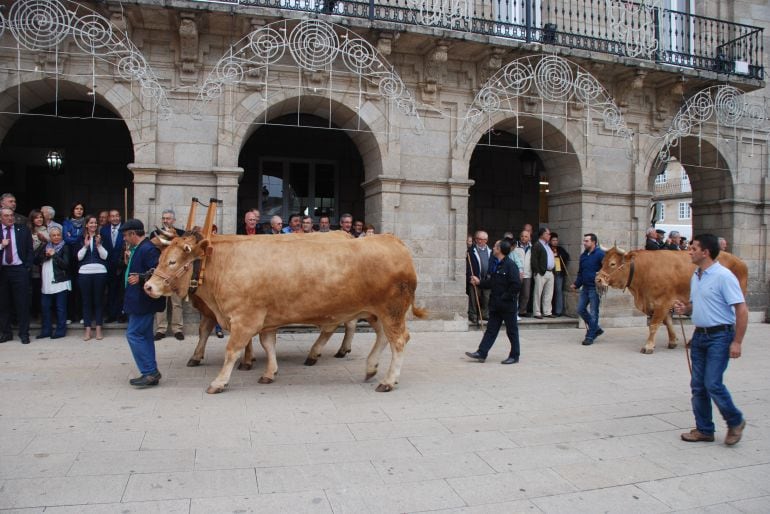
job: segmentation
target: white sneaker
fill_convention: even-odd
[[[521,321],[521,318],[518,314],[517,317],[517,321]]]

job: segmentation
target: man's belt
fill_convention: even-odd
[[[707,335],[711,335],[727,331],[734,331],[734,325],[724,324],[722,325],[718,325],[710,327],[695,327],[695,333],[698,333]]]

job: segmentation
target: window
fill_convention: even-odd
[[[334,223],[337,216],[337,197],[338,171],[335,163],[322,161],[296,159],[265,158],[261,159],[261,195],[259,207],[263,221],[267,221],[274,215],[278,215],[286,219],[292,212],[312,216],[315,221],[322,214],[328,214]]]
[[[688,202],[679,202],[679,220],[686,220],[691,218],[690,203]]]
[[[664,171],[664,172],[656,176],[655,181],[655,185],[661,184],[665,184],[667,181],[667,171]]]
[[[683,172],[682,176],[681,177],[681,191],[684,192],[690,192],[692,191],[691,186],[688,175],[687,174]]]
[[[665,203],[661,202],[659,202],[660,210],[660,217],[658,221],[662,223],[665,219]]]

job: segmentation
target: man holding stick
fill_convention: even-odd
[[[735,406],[729,392],[723,383],[723,375],[731,358],[741,357],[741,347],[748,323],[748,311],[742,291],[735,275],[716,261],[720,250],[718,238],[710,233],[695,236],[689,250],[691,261],[698,266],[691,279],[690,300],[687,304],[677,299],[673,306],[675,312],[680,315],[690,314],[695,328],[690,344],[692,365],[691,379],[692,405],[697,428],[681,435],[681,439],[687,442],[714,442],[715,427],[712,417],[712,399],[727,423],[728,429],[724,442],[728,447],[740,442],[746,423],[741,411]]]

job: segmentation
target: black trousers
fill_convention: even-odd
[[[508,356],[519,360],[520,352],[520,345],[516,311],[510,312],[502,312],[494,310],[490,310],[487,326],[483,337],[478,349],[478,353],[484,358],[486,358],[498,335],[503,322],[505,323],[507,335],[511,344],[511,350]]]
[[[29,339],[29,316],[30,294],[30,270],[22,265],[17,266],[0,266],[0,334],[7,336],[12,336],[11,323],[11,305],[13,305],[18,319],[19,337],[23,339]]]
[[[122,273],[118,270],[109,270],[107,280],[107,317],[112,320],[118,318],[122,312],[125,291],[124,290],[124,278]]]

